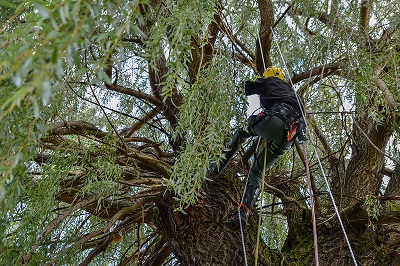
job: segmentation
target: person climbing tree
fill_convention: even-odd
[[[264,110],[257,115],[252,115],[248,120],[248,125],[237,130],[223,152],[222,160],[211,165],[211,173],[217,176],[223,171],[245,140],[250,137],[259,136],[266,140],[267,153],[264,149],[258,153],[251,167],[243,198],[239,206],[239,212],[225,223],[231,230],[238,231],[240,228],[240,218],[242,224],[246,225],[252,209],[259,196],[263,172],[269,169],[286,151],[292,147],[295,139],[306,140],[304,133],[305,124],[302,117],[304,110],[303,102],[293,89],[291,85],[286,82],[284,74],[281,68],[273,66],[267,68],[263,74],[263,78],[246,82],[244,87],[246,96],[257,94],[260,99],[260,103]],[[264,164],[264,157],[266,153],[266,159]]]

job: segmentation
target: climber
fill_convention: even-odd
[[[248,120],[248,125],[237,130],[224,150],[223,158],[220,162],[212,164],[210,172],[217,177],[223,171],[245,140],[250,137],[259,136],[266,140],[267,146],[267,150],[265,170],[269,169],[279,158],[283,154],[292,146],[296,138],[300,141],[306,140],[304,133],[304,123],[302,117],[304,110],[302,101],[296,94],[291,85],[284,81],[285,78],[282,69],[272,66],[267,68],[263,74],[263,77],[251,82],[249,81],[244,84],[246,96],[257,94],[259,95],[261,105],[264,110],[257,115],[252,115]],[[239,206],[240,215],[237,214],[225,223],[232,230],[237,231],[240,229],[239,216],[241,221],[242,225],[246,225],[250,214],[259,196],[264,164],[264,149],[258,153],[251,167],[243,199]]]

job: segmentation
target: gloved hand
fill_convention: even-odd
[[[308,140],[306,136],[305,135],[305,130],[304,123],[300,122],[296,132],[297,138],[300,144],[303,140],[304,141]]]

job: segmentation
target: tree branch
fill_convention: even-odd
[[[275,194],[285,202],[288,202],[296,204],[299,208],[303,210],[307,210],[307,207],[302,204],[297,200],[291,197],[287,196],[286,195],[283,191],[265,182],[264,181],[265,190],[268,191],[273,192],[271,193]]]
[[[157,107],[161,107],[163,106],[163,102],[157,98],[149,94],[147,94],[143,92],[124,87],[119,85],[109,84],[107,87],[107,89],[121,93],[132,96],[136,98],[144,100],[156,106]]]
[[[104,251],[105,251],[112,241],[112,237],[111,235],[107,237],[106,237],[103,243],[90,252],[83,262],[80,263],[79,266],[85,266],[89,265],[94,258],[100,253]]]
[[[244,44],[239,40],[228,25],[228,23],[224,23],[222,18],[220,19],[218,24],[222,32],[224,32],[227,36],[238,53],[234,55],[234,57],[244,64],[248,66],[256,73],[257,71],[253,61],[255,57],[254,53]],[[226,18],[224,14],[220,10],[220,16],[224,16],[225,21],[227,19]]]
[[[65,122],[61,122],[53,124],[50,129],[47,133],[47,134],[52,135],[70,135],[75,134],[88,135],[92,135],[98,138],[102,138],[106,136],[108,134],[107,133],[100,130],[94,125],[90,123],[82,121],[63,121]]]
[[[105,233],[119,220],[121,220],[125,218],[129,215],[131,215],[131,217],[134,212],[140,212],[141,214],[142,207],[147,203],[159,201],[159,196],[146,196],[148,197],[143,197],[142,199],[131,205],[121,209],[112,217],[102,229],[92,232],[88,234],[83,238],[83,242],[85,242],[93,238]]]
[[[327,64],[320,66],[317,67],[299,74],[294,74],[294,75],[291,79],[293,84],[295,84],[305,79],[306,79],[310,78],[314,76],[321,75],[322,73],[323,77],[325,77],[331,73],[335,72],[335,71],[343,68],[346,66],[344,61],[340,61],[342,62],[330,63],[332,64]]]
[[[399,223],[400,221],[400,211],[383,211],[379,213],[379,215],[376,220],[373,220],[373,224],[392,224]],[[366,225],[371,221],[371,217],[369,216],[367,211],[365,209],[359,208],[358,210],[352,213],[345,217],[347,219],[347,223],[356,224]]]
[[[386,101],[387,101],[391,115],[391,118],[393,122],[396,120],[396,104],[394,100],[393,96],[390,91],[386,84],[381,78],[377,77],[376,79],[375,77],[375,83],[382,92]]]
[[[54,229],[69,215],[76,210],[84,207],[87,205],[91,204],[97,200],[95,197],[90,198],[92,199],[84,200],[75,205],[70,207],[70,208],[61,215],[51,221],[50,223],[36,241],[35,243],[28,252],[23,258],[22,266],[23,265],[28,265],[31,258],[33,254],[36,250],[37,249],[40,242]]]
[[[173,157],[177,154],[174,152],[163,152],[160,148],[159,146],[163,143],[162,142],[158,143],[155,142],[146,138],[137,137],[135,138],[126,138],[125,137],[124,142],[140,142],[147,143],[147,145],[145,146],[138,147],[138,150],[142,150],[143,148],[150,147],[154,148],[154,149],[157,153],[158,156],[163,157]]]
[[[376,146],[367,134],[368,133],[365,133],[358,123],[354,120],[353,121],[356,126],[358,129],[369,143],[373,148],[381,154],[390,159],[394,162],[397,163],[399,163],[400,162],[393,157],[388,154],[384,151],[380,149],[380,148]]]
[[[159,115],[160,108],[157,108],[152,110],[148,113],[145,113],[143,118],[142,119],[138,121],[128,129],[123,130],[128,132],[122,136],[125,138],[132,136],[133,133],[143,127],[143,125],[144,125],[154,118],[158,113]]]
[[[360,26],[367,37],[368,35],[369,26],[370,14],[370,7],[369,0],[362,0],[361,4],[360,13]]]
[[[274,15],[273,8],[271,0],[257,0],[261,20],[260,23],[260,27],[258,37],[256,40],[256,65],[258,74],[262,75],[266,67],[273,65],[270,56],[270,52],[272,41],[272,34],[271,29],[274,23]]]
[[[387,197],[391,197],[400,195],[400,163],[398,162],[397,162],[393,171],[391,171],[390,181],[389,182],[386,189],[384,196]]]

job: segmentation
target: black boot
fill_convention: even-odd
[[[231,140],[227,145],[223,152],[223,157],[219,163],[219,165],[216,163],[211,164],[210,169],[212,171],[209,171],[211,175],[213,175],[218,176],[225,168],[239,149],[244,140],[250,136],[248,133],[241,129],[237,130],[239,131],[236,131]]]
[[[239,212],[234,216],[227,221],[225,223],[229,229],[233,230],[234,231],[239,231],[240,229],[240,222],[244,227],[248,222],[248,218],[251,213],[251,211],[260,194],[260,190],[258,186],[251,185],[247,185],[243,201],[239,206]]]

